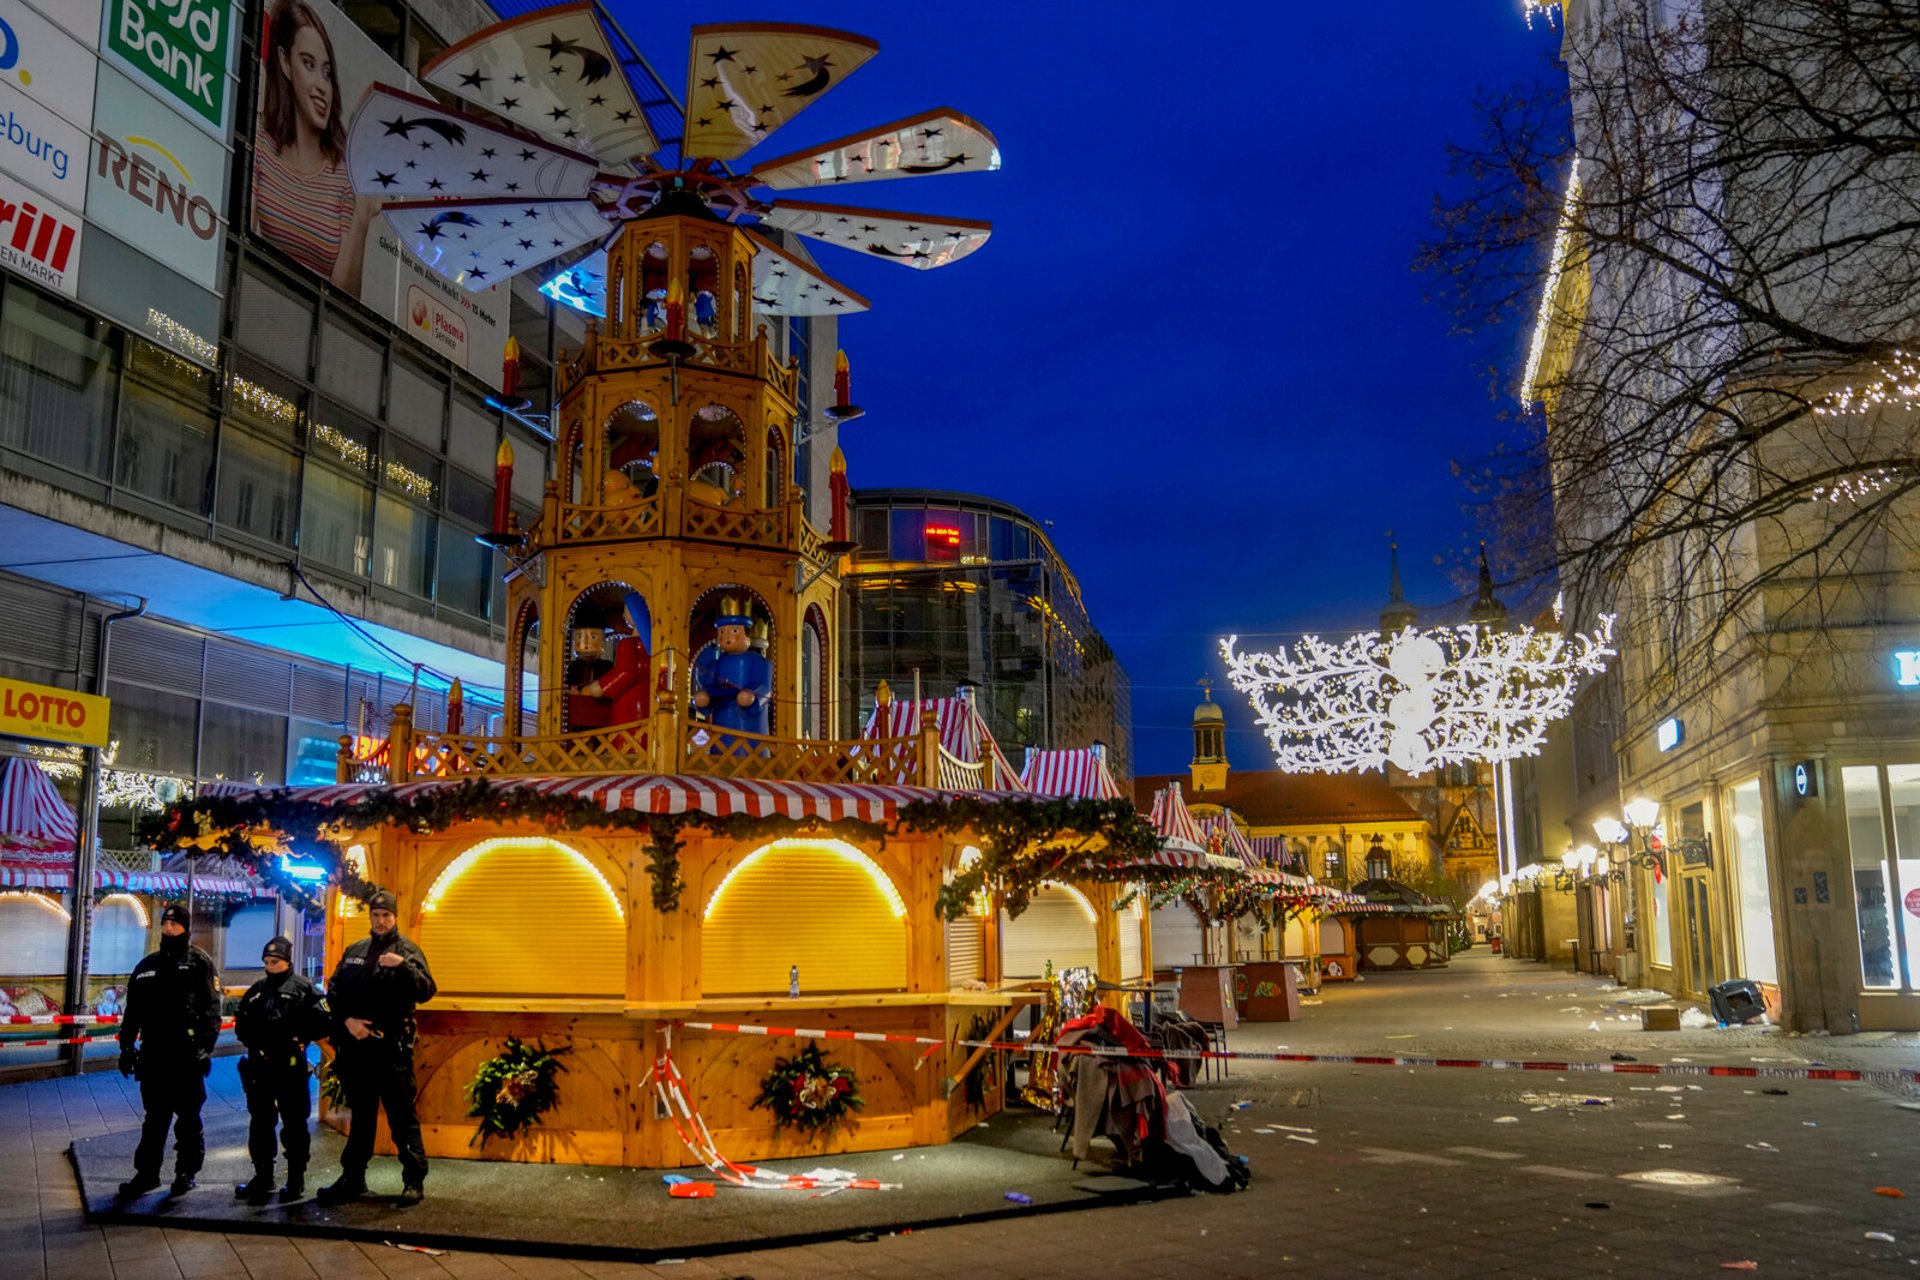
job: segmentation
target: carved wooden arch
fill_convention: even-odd
[[[508,732],[514,736],[522,732],[527,652],[527,645],[532,630],[540,621],[538,604],[534,599],[522,600],[515,614],[512,628],[509,634],[509,659],[506,672],[505,711],[509,717]]]
[[[818,662],[815,677],[815,722],[818,737],[834,737],[834,726],[828,710],[833,701],[829,691],[838,683],[832,677],[832,656],[828,624],[824,611],[817,602],[808,605],[803,616],[803,629],[813,636],[818,649]],[[803,648],[801,659],[805,661]]]

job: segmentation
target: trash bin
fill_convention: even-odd
[[[1763,993],[1754,981],[1742,978],[1729,980],[1711,988],[1708,993],[1712,1011],[1716,1021],[1723,1024],[1743,1024],[1764,1016],[1766,1011]]]

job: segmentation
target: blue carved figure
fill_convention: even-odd
[[[766,657],[752,650],[750,636],[751,620],[743,606],[731,597],[723,597],[714,643],[701,651],[694,664],[694,706],[706,710],[713,724],[719,728],[766,735],[769,730],[769,696],[771,692],[771,664]]]

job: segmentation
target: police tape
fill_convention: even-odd
[[[1024,1053],[1061,1053],[1113,1058],[1159,1060],[1217,1060],[1332,1065],[1363,1065],[1414,1068],[1487,1069],[1501,1071],[1704,1077],[1744,1079],[1920,1084],[1920,1070],[1835,1068],[1823,1066],[1745,1066],[1625,1061],[1594,1062],[1517,1059],[1484,1059],[1343,1054],[1314,1054],[1274,1051],[1171,1049],[1132,1049],[1120,1046],[959,1039],[949,1040],[914,1035],[824,1028],[777,1027],[748,1024],[681,1021],[672,1024],[689,1030],[779,1038],[816,1039],[929,1046],[915,1069],[942,1046]]]
[[[122,1015],[61,1015],[11,1015],[0,1018],[0,1024],[11,1025],[111,1025],[121,1023]]]
[[[77,1036],[65,1038],[46,1038],[27,1040],[0,1039],[0,1049],[76,1045],[117,1040],[117,1035],[109,1034]],[[219,1030],[230,1030],[235,1026],[232,1019],[221,1022]],[[117,1022],[118,1017],[111,1020]]]

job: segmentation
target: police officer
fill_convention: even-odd
[[[304,1173],[309,1157],[310,1096],[307,1043],[329,1034],[327,1012],[312,981],[291,971],[292,942],[284,936],[275,936],[263,948],[264,977],[246,990],[235,1016],[236,1035],[249,1051],[239,1064],[239,1074],[246,1096],[250,1119],[248,1149],[254,1165],[253,1178],[235,1187],[235,1195],[255,1204],[265,1204],[274,1192],[275,1127],[278,1122],[287,1160],[287,1178],[279,1198],[290,1203],[304,1195]]]
[[[437,989],[422,949],[397,931],[397,897],[379,889],[368,898],[370,936],[347,947],[328,984],[336,1072],[343,1085],[351,1114],[348,1140],[341,1155],[342,1176],[317,1192],[322,1203],[341,1203],[366,1194],[365,1172],[371,1157],[379,1108],[384,1107],[403,1173],[402,1202],[420,1201],[428,1166],[417,1116],[413,1053],[416,1004],[432,999]]]
[[[130,975],[119,1037],[121,1074],[138,1077],[145,1120],[134,1156],[135,1176],[119,1185],[122,1195],[136,1195],[159,1186],[166,1134],[171,1124],[175,1134],[175,1175],[168,1194],[179,1197],[194,1187],[205,1157],[201,1111],[221,1016],[216,971],[209,955],[188,941],[189,913],[184,905],[172,902],[162,910],[160,949],[142,959]]]

